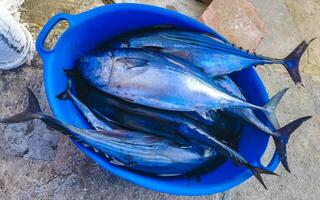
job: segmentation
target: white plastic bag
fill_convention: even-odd
[[[4,7],[0,5],[0,69],[6,70],[18,67],[23,64],[32,57],[33,42],[32,37],[29,31],[25,27],[21,26],[11,14]]]
[[[4,6],[8,11],[12,13],[17,11],[20,6],[24,3],[24,0],[0,0],[0,6]]]

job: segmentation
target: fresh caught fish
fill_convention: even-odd
[[[251,104],[248,107],[234,102],[240,101],[248,105],[248,103],[224,92],[216,85],[211,81],[205,78],[188,64],[180,61],[169,56],[160,55],[155,52],[133,49],[120,49],[116,50],[104,51],[82,58],[78,64],[80,71],[89,82],[96,87],[101,90],[132,101],[138,103],[153,107],[157,107],[168,110],[191,111],[197,111],[205,108],[210,111],[209,106],[214,107],[234,109],[235,114],[239,108],[257,108]],[[288,165],[286,160],[285,145],[290,135],[300,124],[300,120],[305,118],[301,118],[288,124],[285,129],[280,129],[276,132],[268,131],[273,136],[278,147],[278,153],[285,168],[289,171]],[[197,132],[191,132],[185,131],[185,134],[202,143],[209,142],[205,145],[214,145],[214,138],[206,137],[208,135]],[[274,115],[274,111],[278,103],[286,90],[282,90],[265,106],[271,110],[268,114]],[[248,121],[249,116],[240,115]],[[220,95],[225,96],[220,99]]]
[[[80,110],[91,125],[96,128],[108,130],[109,129],[107,123],[112,123],[118,125],[118,127],[125,125],[127,123],[131,125],[124,127],[134,131],[139,131],[148,133],[152,133],[158,136],[167,138],[176,142],[181,145],[188,145],[188,141],[181,137],[176,134],[177,130],[173,129],[173,131],[168,131],[166,130],[172,130],[168,127],[173,127],[173,123],[164,123],[160,124],[161,122],[157,121],[157,127],[163,127],[161,128],[153,128],[152,124],[148,123],[145,118],[141,118],[137,117],[137,122],[134,121],[135,118],[131,117],[133,114],[125,111],[127,107],[123,106],[116,107],[111,104],[109,104],[105,101],[101,101],[100,99],[105,97],[101,97],[98,95],[93,95],[94,102],[90,109],[76,97],[72,94],[71,89],[71,79],[69,79],[68,84],[65,91],[58,95],[57,97],[64,100],[68,99],[72,100],[76,107]],[[93,88],[86,88],[83,84],[81,88],[85,95],[91,97],[90,93]],[[100,106],[109,110],[105,115],[100,114],[101,111],[96,111]],[[114,101],[110,100],[113,104],[118,105],[121,103]],[[98,119],[95,115],[100,116],[103,120]],[[91,110],[95,111],[94,114]],[[122,121],[124,123],[118,123]]]
[[[208,133],[222,141],[226,141],[226,145],[234,146],[232,138],[237,138],[235,133],[238,132],[237,126],[233,126],[228,129],[225,127],[232,125],[231,123],[224,125],[225,119],[210,122],[194,112],[190,113],[183,113],[189,117],[182,118],[176,113],[168,111],[153,110],[150,108],[146,108],[118,99],[111,97],[107,98],[105,94],[99,93],[97,90],[95,93],[93,88],[89,89],[83,89],[83,85],[79,91],[79,94],[84,97],[85,102],[89,103],[96,115],[116,121],[121,122],[122,125],[126,124],[126,128],[133,129],[150,133],[157,133],[165,137],[172,136],[178,132],[184,134],[192,127],[196,130],[201,130]],[[261,122],[256,116],[251,109],[241,108],[226,108],[224,111],[231,114],[233,116],[237,116],[241,119],[246,121],[254,125],[263,131],[272,136],[276,145],[276,150],[285,169],[290,172],[286,154],[286,145],[291,135],[302,122],[308,119],[309,117],[297,119],[281,129],[276,127],[276,131],[272,130]],[[226,77],[213,79],[213,83],[230,94],[245,99],[241,92],[230,78]],[[275,102],[279,102],[280,98],[288,89],[284,89],[274,96]],[[86,93],[81,95],[81,91],[90,91],[90,94]],[[172,129],[173,127],[177,127],[174,132],[167,131]],[[217,113],[210,111],[210,113],[215,115],[217,119]],[[167,120],[173,122],[168,125]],[[166,132],[168,132],[167,136],[162,135]],[[235,132],[230,131],[235,128]],[[176,137],[175,141],[180,141]],[[148,120],[149,117],[154,120]],[[127,112],[131,110],[133,112]]]
[[[112,41],[109,46],[113,47],[130,48],[145,48],[176,56],[185,60],[200,68],[207,76],[214,77],[228,74],[252,66],[268,64],[281,64],[286,68],[295,84],[301,83],[301,78],[299,70],[299,64],[301,57],[308,46],[316,37],[307,42],[305,41],[301,42],[288,56],[283,59],[270,58],[245,51],[219,38],[214,35],[188,30],[178,29],[173,27],[169,28],[150,27],[138,31],[129,33]]]
[[[68,82],[66,90],[57,96],[58,98],[63,99],[69,99],[73,102],[90,124],[95,130],[105,130],[110,131],[114,129],[117,130],[122,129],[124,128],[119,127],[119,126],[115,128],[109,126],[111,125],[115,126],[114,125],[109,119],[103,121],[97,118],[86,105],[82,103],[79,99],[72,94],[71,88],[72,86],[71,79],[69,79]],[[209,147],[200,144],[193,141],[188,141],[184,140],[182,145],[179,137],[174,135],[176,134],[172,133],[172,136],[168,138],[175,142],[183,146],[192,146],[194,151],[198,151],[200,155],[204,154],[206,150],[207,152]],[[209,161],[202,167],[198,169],[197,170],[197,171],[201,171],[204,169],[212,169],[216,167],[221,165],[225,160],[225,158],[219,154],[215,153],[215,155],[211,157]],[[163,134],[158,134],[161,138],[162,136],[167,137],[164,132]],[[162,124],[163,127],[167,124]],[[122,113],[118,113],[118,115],[120,114]]]
[[[71,91],[71,79],[69,79],[67,85],[67,90],[57,96],[60,99],[71,99],[72,101],[85,117],[88,121],[91,126],[96,130],[104,130],[109,131],[113,130],[113,128],[105,122],[104,122],[100,120],[92,113],[88,107],[84,105],[81,101],[74,96]]]
[[[106,50],[83,56],[77,63],[78,68],[84,77],[95,87],[103,91],[135,103],[148,106],[167,110],[182,111],[205,111],[230,107],[240,107],[256,109],[269,113],[274,113],[274,109],[267,107],[259,107],[227,94],[214,87],[209,80],[201,73],[195,69],[191,69],[190,65],[184,63],[177,59],[154,52],[137,49],[119,49],[115,50]]]
[[[274,115],[267,115],[268,120],[276,131],[272,130],[261,121],[254,113],[251,109],[245,108],[226,108],[225,111],[233,116],[236,116],[245,121],[255,126],[266,133],[273,137],[276,147],[276,152],[278,153],[281,162],[284,168],[289,172],[290,172],[287,159],[286,152],[286,145],[288,141],[290,136],[299,125],[301,123],[301,119],[307,120],[308,117],[298,119],[296,123],[289,123],[286,127],[280,128],[278,121]],[[234,96],[246,101],[246,99],[240,90],[234,82],[226,75],[224,76],[215,78],[212,83]],[[281,98],[289,88],[285,88],[272,97],[274,99],[279,99],[270,102],[279,102]]]
[[[266,169],[257,168],[253,166],[243,157],[238,153],[234,150],[221,142],[214,137],[211,136],[200,130],[196,129],[191,129],[190,127],[186,126],[181,126],[179,131],[183,136],[184,137],[189,139],[189,140],[198,142],[201,144],[206,145],[213,148],[215,150],[226,157],[230,159],[235,163],[239,165],[247,168],[252,171],[252,172],[261,183],[264,187],[266,187],[260,175],[260,173],[274,174],[275,173],[265,170]],[[69,88],[67,87],[66,91],[62,93],[59,96],[61,97],[66,95],[64,94],[70,93],[70,85],[69,83]]]
[[[95,130],[107,130],[107,131],[123,129],[124,128],[118,127],[114,128],[109,125],[114,125],[114,123],[108,119],[103,121],[99,119],[92,113],[90,109],[75,96],[73,95],[71,90],[72,86],[71,79],[69,79],[68,82],[66,90],[56,96],[61,99],[69,99],[73,102],[90,124]],[[163,137],[163,136],[168,138],[177,143],[183,146],[193,146],[195,150],[202,154],[206,151],[209,147],[199,144],[193,141],[190,141],[184,140],[182,144],[178,135],[177,137],[176,134],[172,133],[171,137],[169,137],[164,133],[162,134],[158,134],[158,136]],[[215,155],[217,156],[212,157],[210,161],[211,167],[209,168],[213,169],[213,165],[217,166],[222,163],[225,159],[219,155]],[[163,126],[167,124],[162,124],[162,126]],[[120,114],[122,113],[117,113]],[[216,162],[213,161],[215,160]]]
[[[272,130],[264,124],[257,118],[252,109],[242,108],[226,108],[226,111],[234,116],[237,116],[242,119],[254,125],[263,131],[271,134]],[[217,77],[212,80],[212,83],[221,90],[233,96],[243,100],[243,101],[247,101],[246,99],[240,90],[234,82],[226,75],[225,75],[221,77]],[[272,97],[272,101],[273,105],[268,106],[277,108],[276,107],[288,89],[289,88],[285,88]],[[266,114],[266,116],[274,128],[279,129],[280,127],[277,119],[275,115],[276,114]]]
[[[237,119],[225,116],[220,113],[215,113],[214,120],[208,120],[199,115],[195,112],[177,112],[158,109],[135,104],[107,94],[98,90],[86,82],[77,71],[73,71],[72,79],[76,89],[77,97],[88,106],[93,113],[105,122],[111,121],[127,129],[144,132],[151,134],[155,134],[159,136],[168,138],[177,142],[180,144],[185,144],[186,139],[177,135],[183,135],[186,128],[181,127],[190,127],[187,129],[199,129],[215,137],[236,149],[236,147],[242,123]],[[64,100],[67,95],[60,95]],[[63,93],[66,94],[68,89],[69,88]]]
[[[182,175],[192,171],[202,166],[211,158],[216,155],[215,151],[209,148],[202,154],[200,154],[191,146],[182,147],[169,140],[138,132],[123,130],[96,130],[80,129],[65,123],[43,113],[42,112],[35,96],[32,91],[28,89],[29,97],[29,104],[27,108],[24,112],[5,119],[0,120],[1,123],[19,123],[35,119],[39,119],[49,126],[83,144],[92,148],[95,152],[105,156],[108,159],[112,159],[113,163],[144,173],[166,176]]]

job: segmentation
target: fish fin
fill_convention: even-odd
[[[138,58],[127,57],[125,58],[119,58],[115,61],[117,61],[126,65],[127,67],[128,65],[128,69],[132,69],[133,68],[145,66],[148,62],[147,60]]]
[[[145,46],[142,48],[147,50],[159,52],[164,49],[164,48],[156,46]]]
[[[35,95],[31,90],[32,89],[27,88],[28,96],[28,105],[25,111],[22,112],[13,116],[3,119],[0,120],[0,123],[19,123],[31,120],[38,118],[39,114],[41,113],[41,109],[39,105],[39,103]]]
[[[274,95],[269,101],[268,103],[263,106],[267,111],[266,110],[265,114],[267,118],[275,129],[279,129],[280,128],[279,123],[276,116],[275,111],[277,107],[277,106],[282,98],[289,88],[284,88]]]
[[[150,30],[155,31],[164,30],[173,29],[184,30],[188,30],[188,29],[176,27],[178,26],[171,24],[162,24],[160,25],[155,25],[143,30],[143,31]],[[217,32],[213,30],[210,30],[210,33],[206,32],[197,31],[200,33],[202,33],[212,38],[213,39],[218,40],[216,39],[220,40],[225,43],[231,45],[232,43],[230,42],[225,38]],[[200,1],[202,0],[198,0]]]
[[[111,159],[109,162],[112,164],[119,166],[124,166],[126,165],[122,162],[117,160],[118,159],[112,158]]]
[[[285,126],[277,130],[273,136],[274,141],[276,146],[276,151],[277,153],[280,157],[281,162],[284,168],[289,172],[290,172],[288,165],[286,153],[286,145],[292,133],[304,122],[310,119],[311,117],[312,116],[307,116],[295,120],[291,122]]]
[[[115,130],[122,129],[119,123],[109,118],[105,115],[102,114],[98,109],[94,108],[92,108],[92,111],[96,117],[102,120],[104,120],[102,121],[111,127],[111,128]],[[99,130],[97,131],[101,131],[103,130]]]
[[[300,77],[299,64],[300,60],[303,54],[311,42],[318,38],[319,37],[317,37],[307,41],[309,42],[305,41],[301,42],[289,55],[283,59],[283,64],[291,77],[295,84],[302,84],[301,75]]]
[[[261,174],[265,174],[274,175],[278,176],[279,175],[275,173],[266,169],[260,168],[261,167],[256,167],[252,165],[251,164],[248,168],[252,171],[253,174],[256,178],[263,186],[266,190],[268,190],[264,182],[262,176],[261,178]]]
[[[224,144],[219,140],[213,137],[207,137],[210,141],[210,143],[208,143],[208,147],[209,145],[211,146],[219,153],[230,159],[233,162],[252,171],[252,172],[254,175],[265,188],[267,188],[266,187],[261,176],[261,174],[267,174],[278,175],[273,172],[263,168],[253,166],[244,158],[243,158],[241,154],[236,151],[232,148],[227,145]],[[203,143],[201,144],[205,144],[205,143],[199,140],[198,141]]]
[[[64,100],[71,99],[71,94],[72,82],[70,78],[68,78],[67,83],[67,85],[64,91],[56,96],[58,98],[61,100]]]

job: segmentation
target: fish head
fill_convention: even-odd
[[[113,56],[111,51],[107,51],[107,52],[100,53],[100,52],[83,56],[77,61],[77,67],[80,72],[84,77],[86,79],[93,83],[95,85],[104,85],[109,78],[110,77],[112,68],[114,63],[113,62]]]

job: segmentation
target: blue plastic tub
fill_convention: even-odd
[[[55,96],[65,88],[66,84],[66,78],[63,71],[64,68],[72,68],[77,58],[84,54],[93,50],[107,40],[115,36],[131,30],[152,25],[169,24],[213,33],[211,29],[193,19],[176,12],[157,7],[138,4],[115,4],[94,9],[87,12],[76,15],[62,14],[58,14],[50,19],[39,34],[36,46],[39,53],[44,63],[44,79],[46,91],[50,106],[54,114],[57,118],[66,122],[82,128],[90,127],[71,102],[58,100]],[[228,161],[216,169],[208,173],[202,174],[200,183],[194,179],[189,179],[185,177],[154,177],[132,172],[120,167],[111,164],[107,161],[78,143],[74,143],[79,147],[79,149],[105,169],[116,175],[146,188],[162,192],[180,195],[207,195],[225,191],[242,183],[252,176],[249,170],[242,167],[235,166],[232,162]],[[238,151],[253,164],[262,166],[260,160],[268,144],[269,136],[250,126],[244,126]],[[268,100],[268,96],[264,86],[254,69],[250,68],[234,74],[231,76],[239,85],[243,90],[246,97],[250,102],[258,105],[262,105]],[[62,34],[53,50],[44,49],[44,43],[47,36],[57,23],[62,20],[69,21],[69,28]],[[280,162],[275,153],[267,168],[273,171]]]

